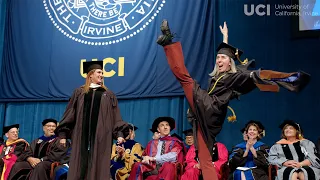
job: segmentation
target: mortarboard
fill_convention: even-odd
[[[243,61],[241,61],[240,57],[243,53],[243,51],[230,45],[223,42],[218,46],[217,50],[217,54],[224,54],[235,60],[237,59],[242,65],[244,65],[248,63],[248,59],[246,59]]]
[[[7,133],[10,129],[15,128],[19,129],[19,124],[12,124],[14,125],[6,126],[3,128],[3,134]]]
[[[90,61],[86,62],[83,62],[83,73],[87,73],[94,69],[102,69],[103,65],[103,61]]]
[[[249,120],[251,121],[248,121],[243,129],[243,133],[248,127],[249,129],[248,125],[253,124],[257,125],[262,131],[262,135],[264,138],[265,134],[265,128],[260,121],[253,120]],[[242,129],[241,130],[242,132]]]
[[[130,129],[135,131],[139,128],[133,125],[133,124],[129,124],[129,129]]]
[[[246,129],[249,124],[256,124],[261,130],[265,130],[265,129],[261,122],[259,121],[253,120],[251,120],[246,123],[244,129],[245,127],[244,131]]]
[[[188,129],[182,132],[186,135],[184,136],[193,136],[193,129]]]
[[[236,53],[238,53],[239,58],[243,53],[244,52],[228,44],[222,42],[218,47],[217,50],[217,54],[224,54],[228,56],[233,59],[236,59],[237,57]]]
[[[279,128],[282,129],[287,125],[291,125],[292,126],[297,130],[301,132],[301,128],[300,125],[292,120],[286,120],[281,123],[283,124],[280,124]]]
[[[45,126],[47,123],[52,122],[56,124],[57,126],[57,120],[50,118],[48,119],[46,119],[42,121],[42,125]]]
[[[173,130],[175,127],[175,120],[171,117],[159,117],[155,119],[152,125],[152,129],[157,130],[159,123],[163,122],[164,121],[168,122],[171,130]]]

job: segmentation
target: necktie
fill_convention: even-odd
[[[161,154],[162,156],[165,152],[165,145],[166,141],[163,141],[163,143],[161,147]]]

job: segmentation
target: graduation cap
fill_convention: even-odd
[[[235,60],[236,59],[238,59],[239,60],[241,64],[247,64],[248,60],[247,59],[243,61],[240,60],[240,57],[243,53],[243,51],[230,45],[223,42],[218,46],[217,50],[217,54],[224,54]]]
[[[248,125],[253,124],[257,125],[261,130],[265,130],[265,129],[261,122],[259,121],[253,120],[249,120],[251,121],[248,121],[245,125],[244,131],[247,127],[248,129]]]
[[[6,132],[10,131],[10,129],[15,128],[19,129],[19,124],[14,124],[12,125],[3,127],[3,134],[8,133]]]
[[[56,124],[57,126],[57,120],[50,118],[48,119],[46,119],[42,121],[42,125],[45,126],[47,123],[52,122]]]
[[[129,129],[130,129],[135,131],[139,128],[133,125],[133,124],[129,124]]]
[[[302,133],[303,133],[302,129],[301,129],[300,125],[292,120],[286,120],[281,124],[280,124],[279,128],[283,130],[286,125],[290,125],[294,127],[299,133],[299,139],[302,139],[303,137]]]
[[[253,120],[249,120],[251,121],[248,121],[243,129],[244,131],[243,132],[248,128],[250,127],[247,127],[251,124],[254,124],[259,127],[262,131],[262,135],[264,138],[265,134],[265,128],[260,121]],[[242,132],[242,129],[241,130]]]
[[[193,129],[188,129],[182,132],[186,135],[184,136],[193,136]]]
[[[282,129],[287,125],[291,125],[292,126],[297,130],[301,132],[301,130],[300,125],[292,120],[285,120],[281,123],[283,124],[280,124],[279,128]]]
[[[103,66],[103,61],[89,61],[87,62],[83,62],[83,73],[87,73],[94,69],[104,69],[102,68]]]
[[[168,122],[171,130],[173,130],[175,127],[175,120],[171,117],[159,117],[155,119],[152,125],[152,129],[157,130],[159,123],[163,122],[164,121]]]
[[[174,132],[171,136],[171,137],[175,137],[181,141],[183,141],[183,138],[177,134],[175,133]]]

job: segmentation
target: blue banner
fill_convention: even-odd
[[[209,72],[213,68],[214,59],[213,36],[213,2],[206,0],[197,1],[191,0],[48,0],[28,0],[22,1],[8,0],[6,13],[4,49],[0,83],[1,87],[0,94],[0,101],[25,100],[43,100],[68,99],[74,89],[84,84],[86,76],[82,73],[82,62],[87,61],[104,60],[104,84],[120,98],[129,98],[182,95],[183,91],[170,70],[162,47],[156,44],[156,40],[160,33],[160,25],[163,18],[168,19],[173,32],[177,33],[177,40],[182,42],[187,66],[192,76],[202,84],[206,84]]]

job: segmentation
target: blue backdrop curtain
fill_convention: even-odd
[[[266,137],[262,140],[268,144],[272,144],[280,138],[280,130],[278,126],[283,119],[288,118],[298,120],[304,131],[304,135],[309,139],[315,141],[318,136],[316,126],[320,123],[312,118],[314,114],[308,108],[299,107],[299,104],[307,104],[304,100],[307,95],[306,93],[299,95],[289,95],[285,92],[281,92],[277,94],[269,93],[264,93],[256,91],[248,95],[241,97],[241,101],[234,101],[230,104],[236,111],[238,121],[231,123],[225,122],[223,129],[216,140],[223,142],[229,148],[242,140],[240,130],[249,119],[254,119],[262,121],[266,128]],[[187,121],[186,112],[189,107],[184,97],[165,97],[161,98],[131,99],[126,100],[124,99],[119,100],[119,105],[122,117],[126,121],[131,122],[139,128],[136,132],[136,140],[145,145],[151,138],[152,134],[149,130],[154,119],[159,116],[170,116],[176,119],[176,129],[172,131],[177,133],[183,137],[182,131],[191,127]],[[55,118],[59,121],[62,116],[67,102],[24,102],[20,103],[14,102],[5,105],[0,105],[0,123],[5,122],[6,125],[17,123],[21,124],[20,133],[20,137],[24,138],[29,141],[39,136],[43,133],[41,123],[44,118]],[[307,113],[303,113],[300,111],[307,111]]]
[[[5,23],[6,7],[6,0],[0,0],[0,73],[1,75],[2,65],[2,56],[3,52],[4,34]],[[0,127],[2,127],[4,122],[5,106],[5,104],[4,103],[0,103]],[[0,128],[0,132],[2,135],[2,128]]]
[[[2,64],[2,57],[3,51],[4,35],[5,22],[6,8],[6,0],[0,0],[0,60],[1,58],[0,65],[0,72],[1,74]]]
[[[1,136],[3,131],[2,130],[2,129],[5,119],[5,110],[6,112],[5,104],[4,103],[0,103],[0,128],[1,126],[0,130]]]
[[[170,6],[164,6],[158,17],[157,22],[152,25],[151,31],[159,31],[159,25],[162,18],[168,18],[173,30],[181,41],[184,48],[186,63],[191,75],[205,88],[207,80],[207,74],[211,71],[214,61],[214,54],[205,53],[200,57],[199,44],[193,48],[192,43],[197,42],[202,42],[204,37],[206,43],[210,42],[208,46],[212,52],[222,40],[218,26],[227,20],[229,31],[229,43],[245,51],[243,57],[255,58],[258,67],[290,72],[300,69],[310,73],[312,77],[310,84],[300,94],[290,93],[282,89],[280,93],[264,93],[257,90],[247,95],[241,96],[240,101],[234,100],[229,104],[235,109],[238,121],[234,123],[225,123],[222,131],[217,139],[226,144],[229,149],[243,138],[239,131],[248,120],[253,119],[262,121],[266,128],[266,136],[263,141],[271,145],[280,138],[280,130],[278,126],[284,119],[289,118],[295,120],[301,124],[306,138],[316,141],[319,135],[317,128],[320,124],[317,113],[320,108],[320,98],[318,94],[320,73],[318,69],[318,48],[320,44],[319,39],[293,39],[291,35],[291,16],[276,16],[274,6],[276,2],[247,0],[243,1],[234,0],[214,1],[203,1],[209,6],[198,6],[203,8],[202,20],[208,16],[212,16],[212,22],[205,28],[197,28],[193,23],[189,23],[193,15],[189,8],[193,8],[192,4],[188,4],[188,11],[181,11],[183,3],[189,3],[195,1],[176,0],[178,1],[170,1]],[[139,128],[136,138],[144,145],[151,137],[149,129],[155,117],[169,115],[177,119],[177,128],[174,132],[181,134],[182,130],[189,127],[185,115],[187,104],[183,96],[139,99],[121,99],[119,104],[123,119],[136,124]],[[16,103],[11,102],[0,105],[0,111],[4,112],[0,123],[11,124],[17,122],[22,123],[21,137],[30,140],[42,134],[40,121],[48,117],[61,118],[66,102],[32,102]],[[244,14],[244,4],[267,3],[271,6],[271,16],[262,16],[254,15],[249,17]],[[174,84],[170,89],[182,93],[181,89],[168,68],[165,61],[165,57],[162,49],[158,47],[157,52],[163,75]],[[190,30],[195,31],[203,31],[199,34],[197,33],[186,36]],[[283,0],[282,4],[290,4],[291,0]],[[140,33],[139,39],[144,38]],[[150,47],[157,46],[153,43]],[[138,71],[144,71],[143,67]],[[178,10],[173,12],[172,8]]]
[[[177,132],[179,135],[185,129],[190,127],[189,124],[181,120],[186,118],[187,105],[184,97],[157,98],[122,100],[118,101],[122,117],[126,121],[132,123],[139,128],[136,132],[136,140],[140,142],[144,145],[150,140],[153,134],[149,130],[151,127],[154,119],[160,116],[169,116],[174,118],[177,120],[176,127],[172,132]],[[8,103],[6,107],[5,121],[5,125],[9,125],[19,123],[20,125],[20,132],[19,136],[29,141],[29,142],[43,134],[41,122],[47,118],[52,118],[60,120],[64,112],[67,102],[23,102],[19,103],[15,102],[16,103]],[[4,107],[0,106],[0,115],[4,115]]]

